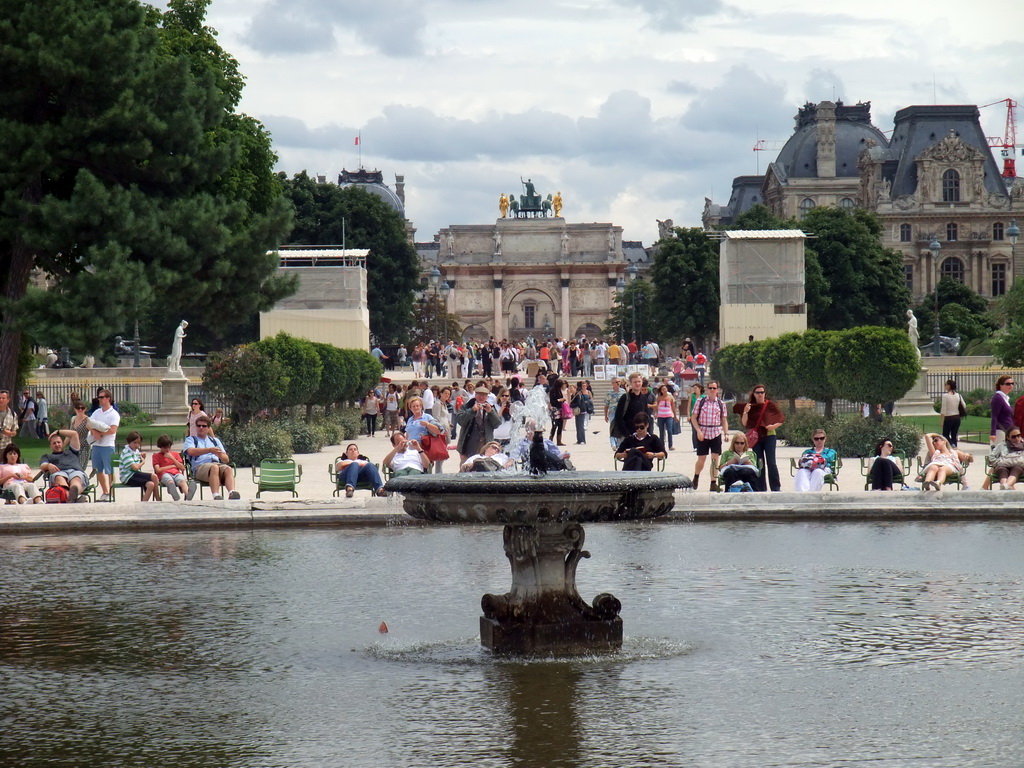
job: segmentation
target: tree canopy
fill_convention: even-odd
[[[654,290],[654,301],[652,334],[664,340],[693,336],[699,349],[706,349],[708,340],[718,332],[719,318],[719,265],[718,244],[707,237],[707,233],[700,228],[675,228],[673,237],[661,239],[656,246],[651,273]]]
[[[318,183],[302,171],[289,180],[280,174],[286,194],[295,208],[295,226],[288,240],[289,244],[323,245],[344,243],[349,248],[369,249],[367,297],[371,331],[382,343],[402,340],[413,321],[413,297],[419,285],[419,262],[414,248],[407,238],[404,219],[380,198],[356,186],[340,187],[331,183]]]
[[[214,31],[202,25],[208,0],[173,0],[164,14],[135,0],[58,0],[48,3],[13,0],[0,20],[0,62],[6,83],[0,91],[0,250],[6,268],[0,272],[0,386],[13,384],[21,333],[27,330],[38,343],[70,346],[78,353],[98,351],[106,340],[129,327],[130,319],[153,312],[167,326],[154,332],[167,337],[184,316],[190,321],[190,333],[223,333],[294,289],[291,281],[275,278],[276,259],[266,253],[278,245],[290,219],[274,173],[270,139],[259,123],[234,111],[243,85],[235,62],[216,43]],[[28,290],[34,269],[46,276],[48,290]]]

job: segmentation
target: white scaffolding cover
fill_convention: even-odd
[[[804,241],[807,236],[802,230],[737,230],[722,232],[720,246],[720,294],[722,304],[764,304],[794,307],[804,304],[805,261],[804,256]]]

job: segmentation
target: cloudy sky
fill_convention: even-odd
[[[221,44],[238,59],[248,82],[241,109],[263,121],[273,135],[281,171],[336,174],[360,165],[354,137],[361,133],[363,167],[383,170],[392,189],[396,172],[406,176],[407,213],[425,242],[447,224],[486,223],[496,218],[499,193],[521,192],[520,176],[532,178],[541,194],[562,191],[568,220],[610,222],[624,226],[626,239],[654,242],[657,219],[672,218],[678,226],[699,225],[705,196],[725,204],[733,176],[762,172],[777,152],[752,152],[757,138],[780,141],[790,136],[797,107],[809,100],[871,101],[874,123],[888,132],[896,109],[912,104],[992,102],[1021,96],[1023,5],[993,0],[831,0],[544,0],[212,0],[207,21],[220,32]],[[987,135],[1003,134],[1006,110],[1000,105],[981,110]]]

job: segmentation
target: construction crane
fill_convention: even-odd
[[[777,151],[781,150],[786,143],[786,140],[775,140],[757,139],[752,151],[756,152],[769,151],[777,152]],[[760,175],[759,155],[757,155],[757,173]]]
[[[1015,164],[1016,142],[1016,121],[1015,112],[1018,102],[1009,98],[983,105],[983,108],[1002,104],[1006,104],[1006,123],[1004,136],[987,137],[990,148],[1000,147],[1003,160],[1003,170],[1001,175],[1005,179],[1011,179],[1016,178]]]

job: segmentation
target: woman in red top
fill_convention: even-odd
[[[758,477],[757,490],[764,491],[769,487],[774,492],[781,491],[781,483],[776,460],[776,450],[777,438],[775,430],[784,423],[785,418],[778,406],[766,397],[766,387],[762,384],[755,384],[749,396],[748,403],[744,405],[741,414],[741,422],[745,430],[757,429],[759,439],[753,449],[759,460],[763,465],[763,470]]]

